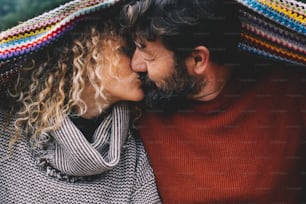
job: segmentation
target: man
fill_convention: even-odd
[[[145,102],[149,108],[139,125],[140,134],[143,140],[156,176],[158,188],[164,203],[301,203],[306,166],[305,157],[306,90],[305,69],[260,63],[245,56],[236,54],[232,49],[237,42],[237,36],[239,27],[236,12],[236,5],[230,1],[202,0],[138,0],[128,5],[123,12],[124,25],[133,33],[136,47],[132,60],[132,68],[140,74],[146,94]]]

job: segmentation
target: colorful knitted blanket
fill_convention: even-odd
[[[278,61],[299,65],[306,66],[306,4],[302,2],[293,0],[234,0],[242,5],[240,11],[242,24],[241,39],[238,45],[239,49],[248,53]],[[80,21],[86,19],[88,15],[103,10],[123,0],[74,0],[59,7],[16,26],[4,32],[0,33],[0,91],[5,88],[7,83],[18,71],[20,65],[26,57],[35,52],[36,52],[50,44],[70,30]]]
[[[235,0],[242,5],[241,15],[242,25],[241,39],[238,46],[241,50],[260,56],[278,61],[286,62],[292,64],[306,66],[306,4],[302,2],[293,0]]]

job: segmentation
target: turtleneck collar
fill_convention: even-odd
[[[40,143],[35,146],[33,151],[36,162],[36,164],[46,171],[48,175],[59,179],[68,180],[72,178],[88,176],[100,174],[116,166],[120,159],[121,150],[128,134],[129,124],[129,113],[127,103],[117,103],[112,109],[102,120],[100,124],[93,134],[91,143],[87,140],[83,133],[79,130],[69,117],[65,118],[60,128],[49,133],[49,135],[41,135]]]

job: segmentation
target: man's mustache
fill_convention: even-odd
[[[141,104],[146,108],[152,109],[160,109],[166,112],[168,112],[176,109],[181,106],[183,98],[185,98],[185,96],[183,96],[183,97],[174,91],[172,90],[170,91],[164,90],[160,88],[149,78],[147,73],[139,73],[139,77],[142,82],[142,88],[144,92],[145,96],[145,97]]]
[[[158,89],[158,88],[153,81],[149,78],[147,73],[139,73],[139,79],[141,80],[142,84],[141,86],[145,94],[147,94],[148,91],[150,91]]]

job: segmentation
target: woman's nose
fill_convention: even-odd
[[[132,63],[131,61],[132,70],[136,72],[146,72],[147,70],[146,65],[140,52],[138,48],[137,47],[132,57]]]

